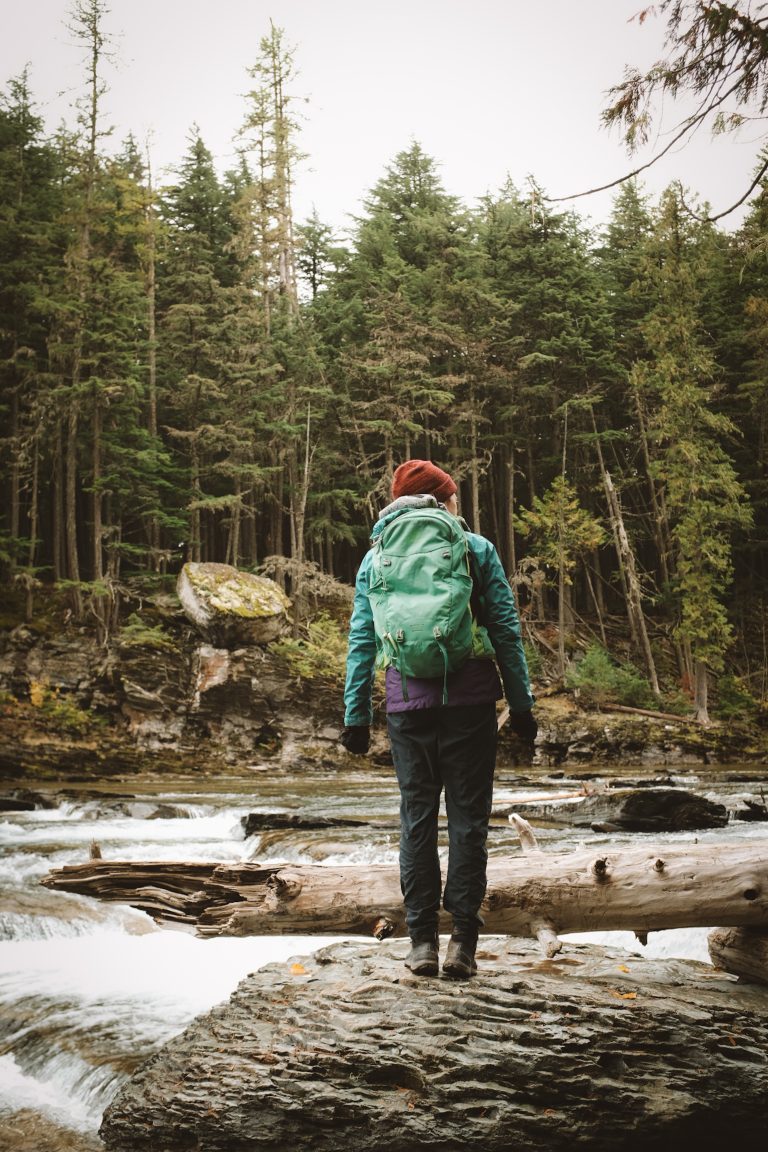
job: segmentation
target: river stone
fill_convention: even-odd
[[[742,1149],[763,1148],[768,1080],[768,990],[739,984],[734,978],[695,961],[649,960],[620,950],[570,944],[554,959],[544,960],[529,940],[485,937],[478,952],[479,975],[469,982],[416,978],[403,967],[407,941],[337,943],[312,955],[269,965],[244,979],[230,999],[197,1019],[142,1066],[106,1110],[100,1134],[110,1152],[285,1152],[413,1152],[427,1148],[440,1152],[570,1152],[577,1146],[595,1152],[646,1152],[652,1148],[712,1147],[715,1138]]]
[[[725,806],[700,795],[676,788],[656,788],[628,789],[614,788],[609,791],[584,797],[538,802],[523,802],[494,809],[494,815],[499,816],[514,812],[526,819],[576,827],[591,827],[594,831],[674,832],[723,827],[728,823],[728,812]]]
[[[277,639],[285,629],[290,601],[280,587],[271,579],[240,571],[232,566],[215,563],[186,563],[180,572],[177,583],[177,594],[187,617],[208,641],[218,646],[231,649],[243,645],[265,645]]]

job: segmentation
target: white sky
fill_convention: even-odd
[[[394,156],[414,139],[438,162],[446,189],[470,205],[487,192],[495,192],[509,175],[520,188],[531,173],[551,196],[565,195],[614,179],[632,167],[617,132],[602,130],[599,119],[607,88],[621,79],[626,63],[646,67],[662,53],[664,24],[658,19],[629,23],[643,0],[209,0],[111,0],[107,29],[116,37],[119,64],[104,70],[109,87],[103,110],[118,142],[131,130],[142,143],[149,135],[157,182],[183,156],[191,125],[196,122],[221,171],[234,162],[233,138],[244,117],[248,72],[272,18],[296,48],[297,92],[308,99],[301,145],[309,157],[297,173],[294,205],[300,221],[316,206],[321,219],[341,230]],[[32,91],[49,127],[75,118],[71,105],[83,82],[82,56],[64,25],[70,0],[1,0],[0,84],[30,64]],[[713,140],[706,133],[667,158],[644,178],[653,194],[677,177],[720,211],[744,192],[760,145],[754,130],[743,130],[741,137]],[[600,223],[608,215],[611,193],[573,202],[580,212]],[[723,222],[735,227],[740,215]]]

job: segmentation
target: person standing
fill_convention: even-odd
[[[387,727],[401,798],[400,876],[411,949],[404,963],[417,976],[435,976],[439,969],[438,917],[441,903],[452,916],[453,928],[443,966],[445,976],[466,979],[476,972],[475,952],[482,921],[479,910],[486,891],[488,821],[490,817],[497,742],[496,701],[506,694],[510,727],[522,739],[533,743],[537,733],[530,682],[513,593],[493,544],[458,520],[464,532],[472,584],[471,606],[473,638],[472,655],[455,671],[432,677],[405,677],[385,650],[385,640],[377,634],[371,597],[376,539],[397,519],[422,508],[438,508],[458,518],[457,487],[450,475],[428,460],[410,460],[396,468],[392,484],[392,502],[381,512],[372,534],[373,546],[363,559],[358,573],[348,641],[344,727],[339,740],[350,754],[367,754],[372,720],[372,684],[377,660],[386,664]],[[443,892],[438,852],[438,812],[442,790],[445,794],[449,845],[447,877]]]

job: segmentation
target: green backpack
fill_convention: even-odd
[[[473,587],[466,534],[459,521],[450,513],[434,505],[406,510],[387,524],[373,542],[373,555],[368,589],[375,629],[380,642],[385,666],[394,666],[401,674],[405,700],[407,696],[406,677],[443,678],[443,704],[447,703],[447,675],[461,667],[473,651],[473,626],[470,602]]]

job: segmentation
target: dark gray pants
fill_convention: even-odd
[[[430,938],[436,932],[442,887],[438,851],[438,813],[441,793],[444,787],[449,839],[448,868],[442,906],[453,915],[454,933],[474,939],[483,923],[478,911],[486,890],[487,832],[491,809],[497,735],[495,703],[392,712],[387,718],[391,748],[401,794],[400,873],[409,934],[415,940]]]

